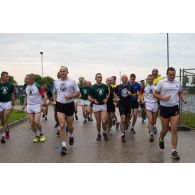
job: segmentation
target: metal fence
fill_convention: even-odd
[[[180,119],[180,127],[183,129],[195,129],[195,68],[191,69],[180,69],[180,74],[179,78],[183,88],[184,97],[187,99],[187,104],[180,102],[180,114],[181,112]]]

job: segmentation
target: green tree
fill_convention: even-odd
[[[9,75],[9,82],[13,84],[16,84],[17,86],[17,81],[15,81],[13,76]]]
[[[35,82],[39,84],[40,86],[42,83],[42,77],[40,75],[36,74],[34,74],[34,76]]]
[[[47,86],[50,90],[52,84],[54,80],[53,78],[49,76],[45,76],[44,78],[43,76],[41,83],[43,84],[47,84]]]

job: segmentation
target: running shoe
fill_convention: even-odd
[[[34,139],[33,140],[34,143],[38,143],[39,141],[39,139],[40,137],[36,135]]]
[[[93,118],[90,118],[91,123],[93,120]]]
[[[73,145],[74,143],[74,137],[70,136],[72,137],[69,137],[69,145]]]
[[[45,116],[45,114],[43,114],[42,117],[43,119]]]
[[[179,156],[177,151],[176,151],[172,152],[171,158],[172,157],[174,159],[179,160],[180,158],[180,156]]]
[[[97,141],[101,141],[101,134],[98,134],[96,140]]]
[[[121,140],[124,144],[126,142],[125,135],[122,135],[121,138]]]
[[[9,139],[10,137],[9,131],[6,131],[6,139]]]
[[[78,116],[76,115],[75,114],[75,119],[78,120]]]
[[[158,130],[157,131],[157,127],[155,127],[153,128],[154,134],[157,134]]]
[[[131,128],[131,131],[134,135],[136,133],[134,129],[135,128]]]
[[[150,134],[150,140],[149,138],[150,142],[152,142],[154,141],[154,137],[153,134]]]
[[[164,149],[164,141],[160,139],[160,136],[159,139],[159,147],[162,149]]]
[[[41,142],[45,142],[45,137],[42,133],[39,138],[40,143]]]
[[[86,118],[83,122],[83,124],[86,124],[87,122]]]
[[[45,117],[45,121],[47,121],[48,120],[46,115]]]
[[[108,137],[107,133],[103,133],[104,141],[108,141]]]
[[[4,136],[2,136],[1,141],[2,144],[4,144],[6,139]]]
[[[67,154],[67,150],[66,147],[62,147],[60,154],[63,156]]]

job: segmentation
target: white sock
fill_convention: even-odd
[[[5,137],[6,135],[5,131],[3,134],[2,132],[2,137]]]
[[[121,136],[125,135],[123,134],[125,133],[121,133]]]
[[[38,129],[36,132],[37,137],[38,136],[40,136],[40,131]]]
[[[73,137],[73,133],[72,135],[69,131],[69,136],[72,137]]]
[[[62,147],[66,147],[66,142],[64,140],[62,143]]]
[[[172,152],[176,151],[176,149],[172,149]]]

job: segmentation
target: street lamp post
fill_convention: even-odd
[[[41,50],[40,55],[41,53],[41,59],[42,71],[42,78],[43,76],[43,52]]]
[[[169,34],[167,32],[167,68],[169,68]]]

